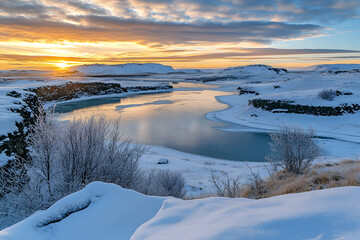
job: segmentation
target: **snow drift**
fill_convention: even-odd
[[[307,67],[303,69],[307,71],[324,72],[328,72],[345,71],[360,70],[360,64],[324,64],[322,65],[315,65],[308,67]]]
[[[360,187],[345,187],[295,194],[284,195],[260,200],[219,198],[209,198],[193,200],[183,200],[171,198],[153,197],[147,196],[110,184],[95,182],[78,192],[64,198],[45,211],[39,212],[17,224],[0,232],[0,239],[7,240],[34,239],[38,240],[45,239],[128,239],[135,240],[202,239],[294,239],[357,239],[360,233],[360,206],[358,202],[360,195]]]
[[[218,198],[209,198],[197,200],[186,201],[175,199],[166,200],[157,215],[148,222],[144,224],[136,231],[131,240],[156,240],[179,239],[185,240],[189,239],[204,240],[216,239],[220,240],[233,239],[261,240],[266,239],[286,240],[315,239],[319,240],[340,239],[358,239],[360,232],[360,208],[358,201],[360,194],[360,187],[346,187],[301,193],[285,195],[258,200]]]
[[[242,74],[283,74],[287,73],[287,70],[282,68],[274,68],[268,65],[263,65],[259,64],[257,65],[252,65],[233,67],[227,68],[221,71],[220,73],[235,75]]]
[[[97,182],[93,182],[80,191],[70,195],[60,200],[45,211],[39,211],[28,218],[0,232],[0,239],[5,240],[10,239],[27,240],[58,239],[104,239],[108,240],[115,239],[119,240],[124,239],[129,239],[134,232],[140,225],[149,220],[155,215],[160,208],[165,198],[146,196],[131,190],[127,190],[113,184]]]
[[[127,64],[122,64],[112,65],[100,64],[82,65],[70,67],[68,70],[71,71],[76,71],[84,75],[132,75],[151,74],[172,73],[176,71],[170,66],[159,64],[151,63],[143,64],[129,63]]]

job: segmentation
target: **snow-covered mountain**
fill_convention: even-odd
[[[234,67],[230,67],[223,70],[220,73],[235,75],[242,74],[283,74],[287,73],[287,70],[282,68],[274,68],[268,65],[264,65],[258,64],[256,65],[251,65]]]
[[[308,67],[302,68],[307,71],[324,72],[328,72],[343,71],[360,70],[360,64],[324,64],[320,65],[315,65]]]
[[[360,214],[360,206],[358,202],[360,195],[360,187],[346,187],[277,196],[265,199],[255,200],[236,198],[209,198],[190,200],[146,196],[131,190],[127,190],[112,184],[95,182],[78,192],[64,198],[45,211],[38,212],[17,224],[0,232],[0,239],[4,240],[43,239],[106,239],[157,240],[180,239],[184,240],[237,239],[293,239],[355,239],[359,236]]]
[[[160,64],[152,63],[141,64],[133,63],[129,63],[127,64],[122,64],[112,65],[100,64],[82,65],[70,67],[68,70],[71,71],[76,71],[84,75],[132,75],[151,74],[168,73],[172,73],[176,71],[170,66]]]

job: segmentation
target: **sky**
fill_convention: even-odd
[[[145,63],[154,62],[173,66],[175,68],[221,68],[252,64],[267,64],[277,67],[295,68],[317,64],[336,63],[360,63],[360,0],[354,0],[185,0],[34,0],[0,0],[0,70],[15,69],[62,69],[74,65],[99,63],[110,64],[135,63]]]

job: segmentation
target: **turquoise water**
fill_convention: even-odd
[[[251,129],[236,125],[236,129],[242,132],[230,132],[225,130],[235,126],[228,123],[209,120],[205,117],[206,113],[219,110],[226,109],[227,105],[217,102],[214,96],[233,94],[226,92],[218,91],[215,89],[205,89],[200,85],[193,84],[196,89],[192,88],[183,89],[184,85],[175,86],[175,91],[162,93],[134,95],[123,97],[104,97],[77,101],[59,104],[56,106],[57,118],[60,120],[69,120],[75,117],[85,117],[95,114],[104,114],[110,119],[114,119],[121,118],[121,125],[125,135],[126,136],[149,145],[158,145],[185,152],[197,154],[212,157],[240,161],[265,161],[264,156],[270,152],[268,143],[270,139],[266,133],[251,132]]]

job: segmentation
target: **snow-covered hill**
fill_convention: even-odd
[[[132,75],[151,74],[168,73],[172,73],[176,71],[170,66],[160,64],[150,63],[143,64],[129,63],[127,64],[122,64],[112,65],[100,64],[82,65],[70,67],[68,70],[71,71],[76,71],[84,75]]]
[[[77,239],[118,239],[147,240],[154,239],[158,240],[179,239],[185,240],[218,239],[275,239],[279,240],[316,239],[320,240],[331,239],[357,239],[360,233],[360,206],[358,202],[360,195],[360,187],[346,187],[279,196],[260,200],[219,198],[209,198],[193,200],[183,200],[171,198],[153,197],[147,196],[110,184],[95,182],[80,191],[62,199],[47,210],[37,213],[17,224],[0,232],[0,239],[6,240]]]
[[[360,64],[324,64],[322,65],[315,65],[308,67],[307,67],[303,69],[307,71],[326,72],[330,72],[343,71],[360,70]]]
[[[287,73],[287,70],[282,68],[274,68],[268,65],[264,65],[259,64],[255,65],[251,65],[234,67],[227,68],[221,71],[220,73],[228,74],[232,75],[247,74],[283,74]]]

